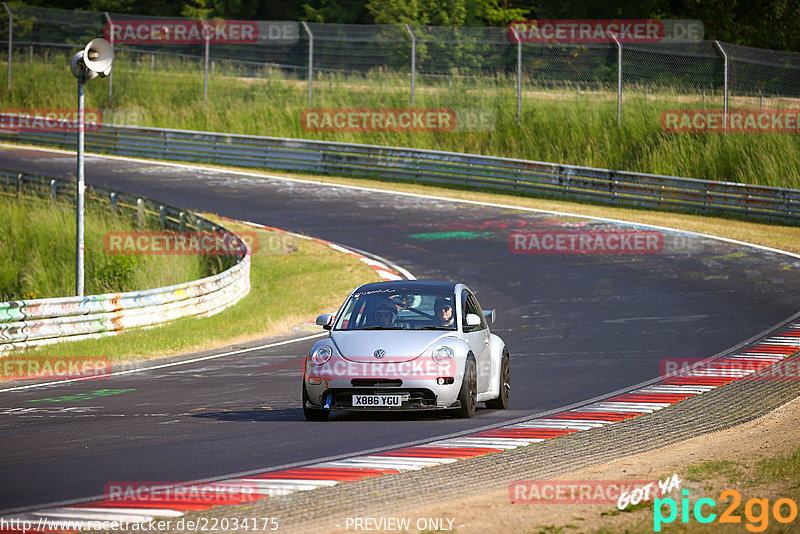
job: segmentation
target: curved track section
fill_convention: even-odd
[[[436,438],[552,410],[654,378],[665,358],[705,358],[737,344],[786,319],[800,308],[800,263],[795,257],[714,239],[667,233],[692,245],[656,254],[513,254],[508,248],[512,230],[594,232],[621,229],[617,223],[504,207],[281,179],[270,179],[239,173],[91,156],[87,160],[87,181],[199,210],[284,228],[370,251],[409,268],[419,277],[467,281],[485,306],[499,309],[495,329],[512,351],[513,409],[503,412],[484,410],[469,421],[423,415],[382,417],[366,414],[340,414],[320,434],[320,426],[304,422],[300,408],[298,370],[310,340],[146,373],[112,377],[100,386],[83,383],[53,386],[40,390],[0,393],[0,430],[6,439],[0,466],[8,483],[0,491],[4,511],[101,495],[106,482],[143,480],[182,481],[293,467],[330,456]],[[74,170],[74,155],[18,149],[0,151],[0,167],[67,176]],[[115,395],[91,396],[100,387],[121,392]],[[35,443],[37,447],[17,447],[11,443]]]
[[[57,517],[76,520],[145,521],[167,517],[178,517],[191,512],[204,512],[218,505],[252,504],[253,501],[378,477],[423,469],[510,450],[649,414],[743,378],[766,382],[796,379],[797,360],[789,363],[785,360],[800,351],[800,322],[793,322],[721,357],[624,393],[588,402],[581,406],[509,424],[496,425],[473,433],[452,436],[426,443],[385,450],[377,450],[344,458],[333,458],[303,466],[250,474],[211,482],[181,485],[170,489],[173,495],[123,496],[123,488],[134,488],[135,484],[119,485],[114,496],[68,506],[39,510],[17,517],[34,525],[43,518]],[[215,492],[225,496],[210,503],[207,495]],[[338,511],[345,514],[350,506]],[[320,526],[318,521],[312,521],[315,528]]]

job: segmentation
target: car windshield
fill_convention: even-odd
[[[361,330],[422,330],[426,329],[447,330],[455,330],[456,326],[453,293],[444,291],[424,290],[398,290],[389,288],[363,291],[354,293],[346,303],[334,326],[334,330],[344,331]]]

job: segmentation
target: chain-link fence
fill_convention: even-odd
[[[420,94],[435,92],[454,101],[471,92],[482,91],[482,99],[494,98],[496,106],[515,107],[519,115],[526,99],[535,97],[537,91],[556,89],[577,94],[598,91],[623,103],[622,94],[642,94],[646,97],[659,93],[720,96],[779,97],[800,97],[800,54],[759,49],[712,41],[649,44],[579,43],[546,44],[521,42],[510,37],[508,28],[435,27],[412,25],[355,25],[258,21],[194,21],[195,26],[212,28],[204,37],[178,39],[176,23],[191,24],[188,20],[52,9],[4,3],[4,13],[0,13],[0,35],[9,38],[3,54],[8,66],[7,91],[13,89],[13,72],[41,62],[65,62],[91,39],[103,35],[115,46],[115,69],[141,74],[170,72],[174,75],[159,77],[158,83],[179,85],[182,91],[195,91],[210,100],[208,81],[211,77],[263,78],[306,85],[308,106],[313,106],[329,87],[345,87],[337,103],[358,107],[364,87],[407,92],[408,102],[414,106]],[[109,88],[109,105],[118,89],[112,79]],[[251,31],[235,29],[247,22]]]

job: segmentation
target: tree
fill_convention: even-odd
[[[526,18],[529,9],[509,7],[507,0],[452,0],[448,2],[440,2],[436,0],[369,0],[366,5],[367,9],[372,15],[375,23],[380,24],[410,24],[444,26],[504,26],[513,20]]]
[[[357,24],[358,23],[372,23],[371,18],[362,0],[312,0],[314,1],[302,5],[303,12],[302,19],[310,22],[339,23]]]
[[[256,19],[261,2],[258,0],[187,0],[184,4],[181,10],[181,15],[185,17],[194,18],[213,18],[236,19]]]

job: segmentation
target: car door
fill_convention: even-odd
[[[461,304],[462,312],[462,327],[468,342],[475,356],[476,361],[478,384],[478,393],[489,390],[491,371],[491,355],[489,341],[489,331],[488,326],[477,300],[469,291],[464,290],[462,294]],[[466,321],[467,314],[476,314],[481,320],[481,324],[474,326],[467,326]]]

